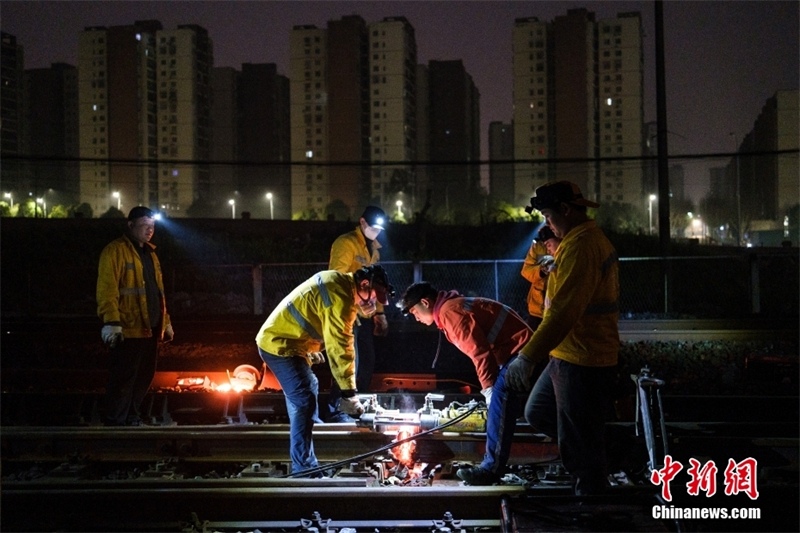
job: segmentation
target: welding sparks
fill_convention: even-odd
[[[411,440],[394,448],[392,453],[397,461],[404,466],[410,469],[414,466],[415,460],[416,444],[416,440]],[[397,432],[395,442],[409,438],[418,432],[419,428],[414,426],[400,426]]]

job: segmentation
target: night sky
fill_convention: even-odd
[[[405,16],[415,29],[419,61],[461,59],[480,91],[482,159],[488,158],[487,132],[490,121],[512,121],[511,66],[511,38],[514,19],[533,16],[549,21],[575,7],[594,11],[597,20],[613,18],[620,12],[640,11],[645,37],[645,121],[656,119],[654,2],[436,1],[316,1],[169,1],[147,2],[109,1],[91,2],[75,1],[55,2],[2,0],[2,30],[14,35],[25,50],[25,68],[43,68],[57,61],[77,65],[77,35],[86,26],[130,25],[136,20],[157,19],[169,30],[180,24],[197,24],[207,29],[214,45],[215,66],[241,67],[242,63],[277,63],[279,73],[288,76],[289,34],[294,25],[314,24],[318,27],[346,15],[359,14],[369,23],[390,16]],[[670,155],[733,152],[736,144],[751,129],[766,100],[780,89],[798,89],[800,56],[799,1],[666,1],[663,5],[664,20],[668,142]],[[707,193],[707,168],[726,164],[726,159],[711,161],[674,161],[685,166],[688,193],[697,201]]]

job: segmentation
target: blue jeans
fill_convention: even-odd
[[[312,436],[314,422],[319,420],[318,407],[318,379],[311,369],[306,359],[298,356],[286,357],[277,356],[263,351],[259,347],[258,351],[261,357],[273,373],[280,384],[284,393],[290,427],[290,456],[292,464],[292,474],[319,466],[314,450]]]
[[[589,367],[577,365],[551,357],[532,390],[525,407],[525,418],[533,429],[557,440],[563,466],[575,477],[575,493],[581,495],[601,492],[605,486],[607,471],[604,431],[606,414],[609,403],[609,386],[614,380],[616,367]]]
[[[506,386],[505,376],[508,365],[517,356],[513,356],[506,364],[500,367],[497,378],[493,386],[493,393],[487,416],[486,438],[486,450],[480,467],[499,476],[504,474],[509,456],[517,419],[522,413],[522,397]]]

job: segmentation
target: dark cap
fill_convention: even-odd
[[[535,241],[544,243],[548,240],[557,238],[556,236],[550,227],[544,224],[538,232]]]
[[[424,298],[430,298],[435,299],[439,291],[428,282],[423,281],[412,284],[406,290],[397,304],[403,314],[408,314],[410,309],[418,303]]]
[[[387,217],[384,211],[378,207],[374,206],[367,206],[361,216],[366,221],[369,226],[383,230],[387,221]]]
[[[359,269],[354,274],[357,284],[366,279],[370,281],[370,284],[376,293],[377,301],[384,305],[389,305],[389,297],[394,297],[395,293],[395,288],[389,282],[388,275],[381,265],[370,265]]]
[[[531,204],[530,208],[538,210],[557,207],[561,203],[568,203],[581,206],[598,208],[600,204],[584,198],[580,188],[575,183],[567,181],[560,181],[543,185],[535,189],[535,196],[531,198]]]
[[[144,217],[151,218],[155,218],[155,212],[148,208],[144,206],[136,206],[130,210],[127,219],[131,221]]]

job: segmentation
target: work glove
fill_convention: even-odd
[[[505,375],[505,380],[510,390],[522,393],[528,392],[532,388],[531,378],[536,364],[521,353],[508,365]]]
[[[164,330],[163,337],[163,342],[171,342],[174,338],[174,332],[173,328],[171,324],[168,324]]]
[[[108,346],[112,348],[116,347],[116,346],[125,339],[122,332],[122,327],[118,325],[104,325],[101,330],[101,337],[104,343]]]
[[[326,360],[325,356],[323,352],[311,352],[306,355],[306,357],[310,365],[320,364],[325,362]]]
[[[493,387],[488,387],[482,390],[481,389],[481,393],[484,397],[487,408],[488,409],[490,405],[493,391]]]
[[[378,313],[373,318],[374,324],[374,328],[373,332],[375,336],[382,337],[388,335],[388,321],[384,313]]]
[[[363,406],[359,401],[357,396],[353,396],[348,398],[341,398],[338,403],[337,410],[353,417],[360,417],[365,411]]]
[[[376,305],[376,301],[373,299],[369,299],[362,302],[359,297],[357,304],[359,308],[359,312],[362,316],[367,317],[372,317],[375,313],[377,309]]]

